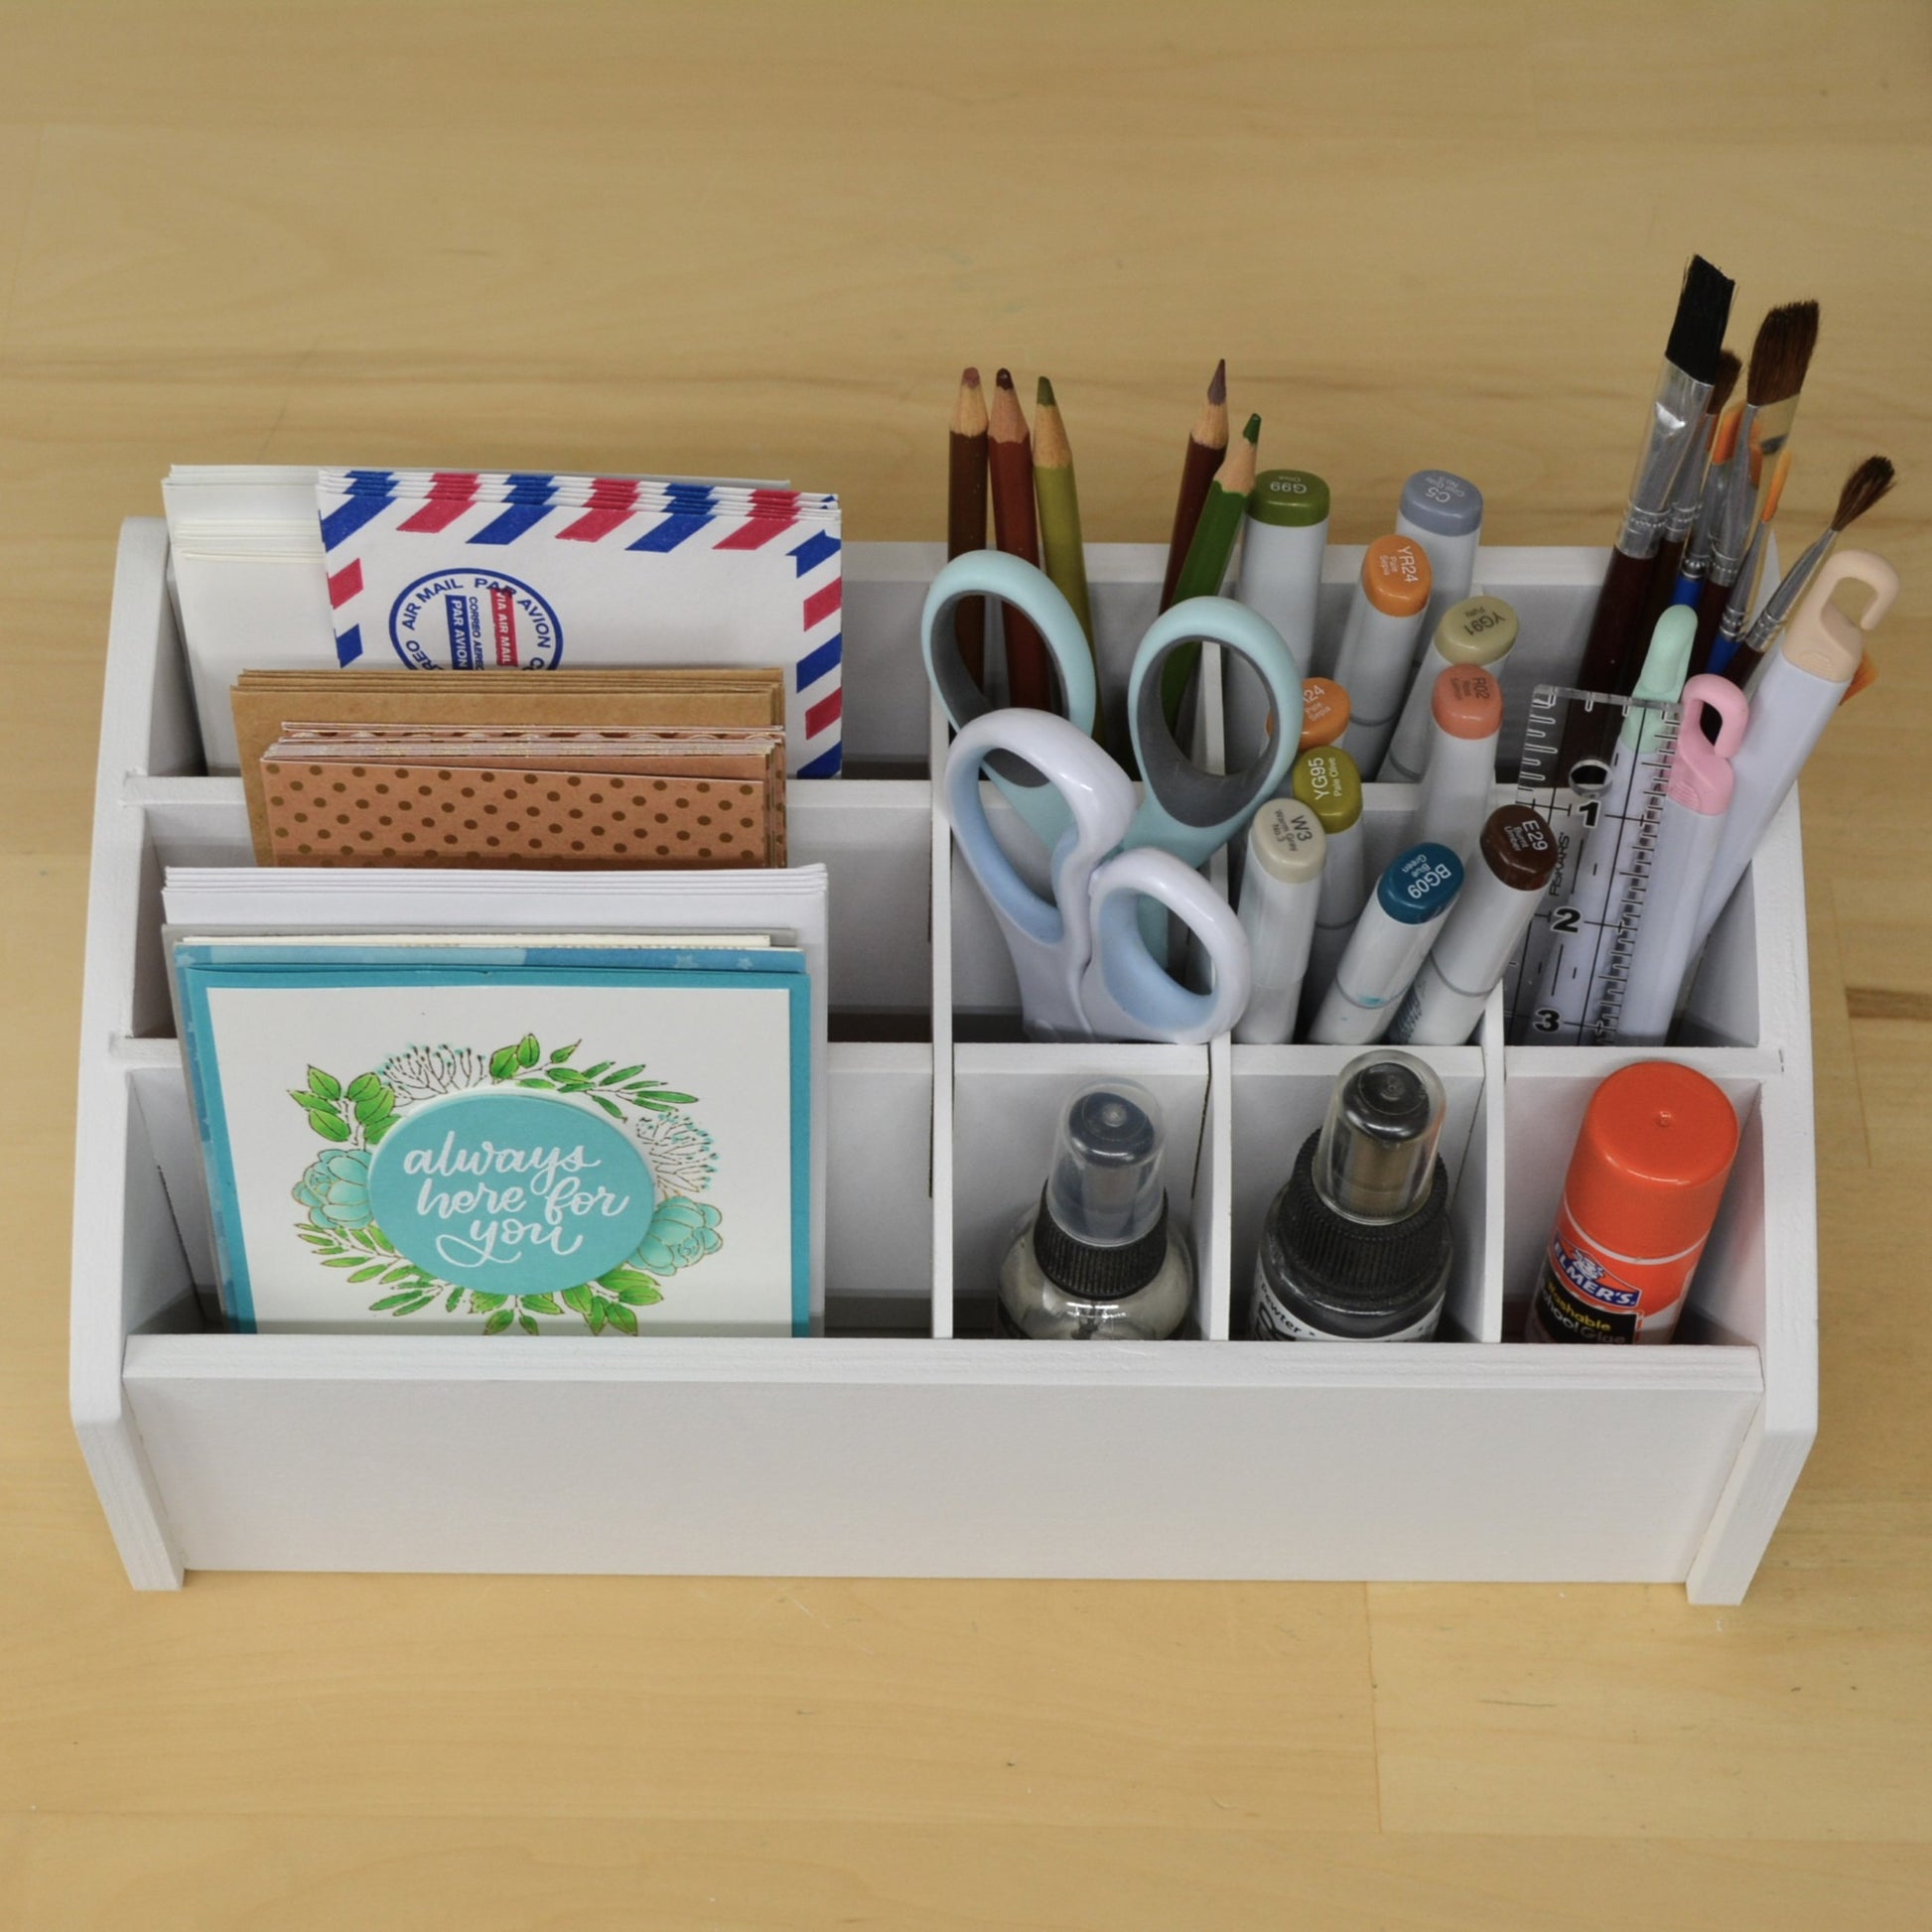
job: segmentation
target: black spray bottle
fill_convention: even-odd
[[[1427,1340],[1441,1319],[1452,1254],[1447,1173],[1437,1152],[1447,1106],[1440,1079],[1424,1061],[1399,1049],[1379,1047],[1348,1063],[1337,1082],[1323,1126],[1304,1143],[1290,1178],[1268,1209],[1258,1246],[1251,1330],[1256,1339]]]

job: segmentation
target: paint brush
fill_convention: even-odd
[[[1719,667],[1731,681],[1747,686],[1752,673],[1779,635],[1841,534],[1890,492],[1895,481],[1895,467],[1883,455],[1873,455],[1857,464],[1847,477],[1829,525],[1791,564],[1743,635],[1742,646],[1728,663]]]
[[[1702,256],[1693,256],[1685,275],[1652,401],[1649,422],[1606,575],[1597,602],[1576,683],[1585,690],[1615,691],[1640,643],[1639,623],[1647,602],[1650,577],[1680,475],[1693,456],[1706,408],[1717,380],[1733,284]],[[1592,715],[1573,708],[1558,768],[1565,774],[1584,757],[1600,757],[1607,749],[1603,726],[1616,730],[1611,708],[1598,707]]]
[[[1210,483],[1222,462],[1229,443],[1229,420],[1226,401],[1226,365],[1224,357],[1217,365],[1186,445],[1159,609],[1164,611],[1176,600],[1178,579],[1189,550]]]
[[[947,560],[985,547],[988,500],[988,418],[978,368],[968,366],[962,373],[949,433]],[[983,682],[986,610],[984,598],[961,599],[954,612],[955,636],[962,663],[975,685]]]
[[[1697,440],[1674,487],[1659,549],[1652,567],[1645,611],[1637,629],[1646,639],[1654,635],[1656,622],[1672,600],[1689,541],[1698,519],[1718,428],[1743,367],[1738,357],[1726,348],[1719,354],[1716,380],[1699,425]],[[1620,683],[1632,685],[1641,663],[1641,653],[1631,652],[1625,661],[1625,673]]]
[[[1734,593],[1749,602],[1753,586],[1739,581],[1773,483],[1777,460],[1786,448],[1818,333],[1819,304],[1807,300],[1772,308],[1759,326],[1746,372],[1746,397],[1725,471],[1722,511],[1716,522],[1709,566],[1697,599],[1698,628],[1691,659],[1691,676],[1707,669],[1726,611]]]

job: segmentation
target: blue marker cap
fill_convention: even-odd
[[[1483,520],[1483,497],[1475,484],[1449,472],[1429,470],[1413,474],[1405,483],[1401,495],[1400,516],[1432,535],[1466,536],[1478,530]]]
[[[1462,865],[1450,848],[1430,841],[1409,849],[1388,866],[1377,885],[1377,899],[1384,913],[1401,923],[1413,925],[1426,924],[1446,911],[1460,890],[1464,877]]]

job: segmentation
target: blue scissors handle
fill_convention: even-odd
[[[1184,601],[1160,616],[1145,635],[1134,657],[1128,696],[1130,731],[1145,794],[1126,845],[1131,849],[1148,844],[1170,850],[1196,868],[1217,849],[1242,833],[1260,806],[1279,791],[1299,748],[1303,718],[1303,684],[1292,653],[1275,628],[1257,613],[1227,598],[1207,597]],[[1255,760],[1244,771],[1222,775],[1202,768],[1186,757],[1169,727],[1161,698],[1161,667],[1172,651],[1197,639],[1214,642],[1246,659],[1265,683],[1274,722],[1273,732]]]
[[[1082,976],[1079,1004],[1093,1037],[1200,1043],[1232,1028],[1248,1006],[1253,976],[1248,936],[1227,901],[1197,873],[1170,853],[1155,847],[1119,853],[1100,867],[1091,880],[1092,955]],[[1167,907],[1194,937],[1209,966],[1212,982],[1208,993],[1193,992],[1173,979],[1149,949],[1139,908],[1152,900]]]

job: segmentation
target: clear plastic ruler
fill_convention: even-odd
[[[1532,693],[1519,767],[1517,797],[1545,815],[1557,837],[1560,858],[1508,982],[1511,1043],[1612,1044],[1646,895],[1681,706],[1544,684]],[[1559,758],[1573,707],[1617,714],[1613,756],[1581,761],[1564,773]]]

